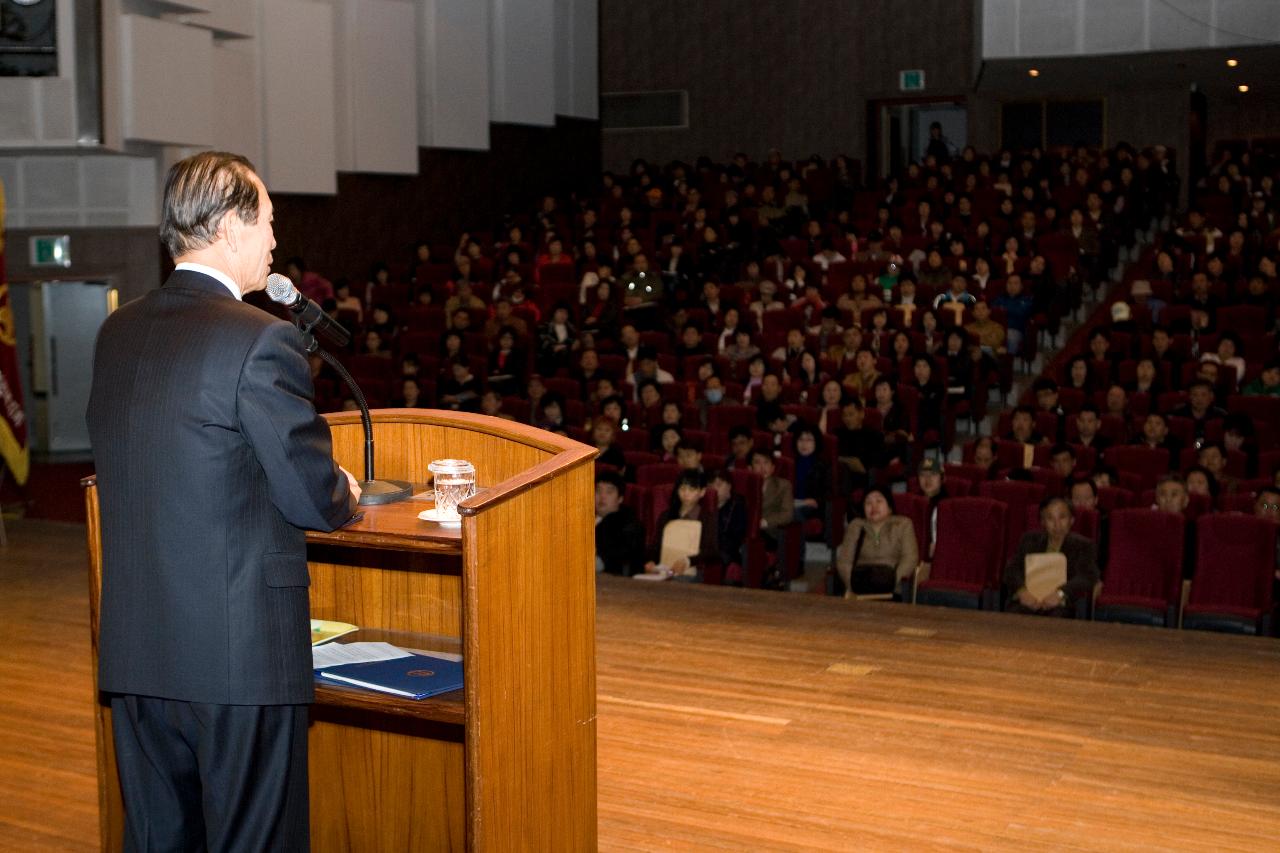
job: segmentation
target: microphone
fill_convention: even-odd
[[[271,300],[286,307],[293,313],[298,324],[307,332],[313,331],[333,345],[339,347],[344,347],[350,342],[350,332],[331,317],[315,302],[298,291],[288,277],[277,273],[271,273],[267,278],[266,293]]]

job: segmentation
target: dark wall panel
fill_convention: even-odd
[[[779,3],[747,3],[740,0],[645,0],[601,0],[601,92],[688,89],[690,120],[688,130],[605,132],[602,157],[607,168],[624,168],[634,156],[663,162],[674,158],[689,159],[704,153],[722,161],[741,148],[757,158],[774,146],[791,158],[841,152],[864,159],[866,101],[898,95],[898,71],[917,67],[926,70],[927,95],[945,98],[965,94],[971,86],[974,64],[974,0],[795,0]]]
[[[308,266],[329,277],[347,276],[362,281],[373,262],[406,263],[417,240],[452,243],[465,228],[492,228],[505,212],[530,211],[539,195],[549,190],[595,187],[600,172],[600,134],[597,122],[559,118],[554,129],[501,124],[491,126],[491,149],[486,152],[420,149],[417,176],[339,175],[337,196],[274,195],[277,268],[282,268],[284,260],[296,254],[306,259]]]

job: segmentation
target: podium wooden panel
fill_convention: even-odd
[[[548,432],[496,418],[431,410],[397,409],[373,413],[379,477],[424,482],[433,458],[464,458],[476,464],[479,492],[461,506],[462,528],[450,530],[418,520],[417,513],[431,504],[415,501],[363,508],[364,518],[334,533],[308,533],[312,617],[357,623],[363,630],[347,639],[385,639],[405,647],[463,654],[465,689],[419,702],[318,683],[310,733],[312,847],[316,850],[595,850],[596,826],[593,449]],[[102,849],[119,850],[123,816],[111,747],[109,706],[99,701],[97,719]],[[363,469],[363,436],[358,413],[329,414],[336,460],[353,473]],[[98,602],[102,566],[96,487],[87,480],[93,645],[96,673]]]

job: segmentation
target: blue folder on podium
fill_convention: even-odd
[[[463,666],[461,662],[415,654],[387,660],[331,666],[317,672],[317,676],[325,680],[414,699],[421,699],[459,689],[463,686]]]

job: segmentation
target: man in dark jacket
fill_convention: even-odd
[[[603,472],[597,476],[595,493],[596,519],[595,535],[597,572],[630,576],[644,571],[645,553],[645,533],[633,509],[623,503],[626,486],[621,476],[612,472]]]
[[[329,428],[312,405],[313,387],[301,336],[293,326],[241,301],[244,294],[264,288],[274,245],[271,201],[250,163],[237,155],[209,151],[181,161],[171,169],[164,192],[161,235],[177,266],[164,286],[114,312],[98,335],[88,419],[101,501],[103,560],[99,688],[111,696],[114,743],[126,813],[125,846],[129,849],[308,849],[307,706],[313,695],[305,528],[330,531],[350,519],[360,492],[354,480],[333,462]]]

